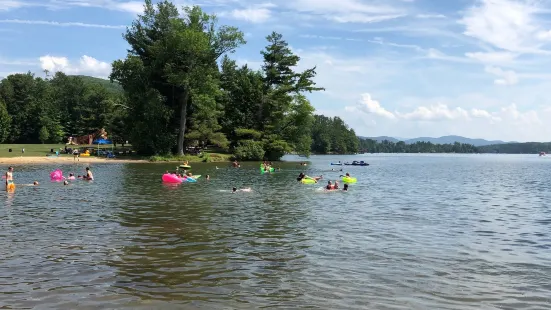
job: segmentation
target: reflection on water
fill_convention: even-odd
[[[297,184],[295,178],[304,168],[291,163],[281,163],[282,172],[260,176],[257,164],[246,164],[240,169],[228,168],[224,165],[194,164],[194,174],[210,174],[211,180],[200,179],[197,184],[164,185],[159,176],[173,165],[153,164],[100,165],[93,167],[95,182],[75,181],[68,186],[47,182],[49,172],[57,167],[43,166],[16,167],[16,183],[43,182],[37,187],[17,187],[16,193],[0,193],[0,255],[0,306],[19,308],[39,307],[65,309],[94,307],[139,309],[162,308],[223,308],[256,309],[260,307],[344,309],[372,308],[389,309],[539,309],[551,307],[551,210],[549,206],[551,162],[527,156],[489,156],[485,155],[429,156],[367,155],[370,167],[342,167],[360,180],[346,192],[326,192],[320,189],[325,183],[310,185]],[[342,173],[331,170],[330,162],[351,160],[345,157],[314,156],[305,172],[310,175],[323,174],[326,179],[335,180]],[[61,167],[66,172],[80,172],[85,167],[78,164]],[[231,187],[252,187],[252,192],[231,193]]]

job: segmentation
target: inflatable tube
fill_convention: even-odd
[[[61,170],[58,169],[50,173],[50,178],[52,182],[59,182],[63,180],[64,179],[63,174]]]
[[[181,178],[182,182],[189,182],[193,183],[198,181],[196,180],[202,176],[200,175],[195,175],[191,177],[187,176]]]
[[[342,181],[345,183],[356,183],[357,181],[358,180],[354,177],[346,177],[346,176],[342,178]]]
[[[302,184],[314,184],[317,182],[313,179],[309,178],[303,178],[301,181]]]
[[[179,168],[184,169],[191,169],[191,166],[187,165],[179,165]]]
[[[344,164],[340,163],[331,163],[331,165],[337,165],[341,166]]]
[[[269,172],[270,172],[270,173],[275,171],[275,168],[271,167],[267,170],[269,171],[264,171],[266,170],[262,167],[260,168],[261,174],[263,174]]]
[[[163,174],[162,179],[163,182],[168,183],[182,183],[182,179],[180,179],[177,175],[173,174]]]

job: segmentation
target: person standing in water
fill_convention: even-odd
[[[86,167],[86,172],[85,179],[89,180],[93,180],[93,178],[94,180],[93,175],[89,167]]]
[[[5,175],[6,181],[5,180],[6,190],[11,190],[15,188],[15,185],[13,179],[13,167],[9,167],[8,170]]]

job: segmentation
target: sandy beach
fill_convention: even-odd
[[[0,157],[0,164],[12,164],[16,165],[25,164],[41,164],[64,163],[68,164],[73,163],[147,163],[150,162],[146,160],[124,159],[114,159],[91,157],[80,157],[79,161],[75,161],[73,157],[69,157],[41,156],[22,156],[18,157]]]

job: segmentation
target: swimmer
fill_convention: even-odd
[[[82,177],[87,180],[93,180],[94,178],[92,173],[89,167],[86,167],[86,175]]]
[[[69,183],[66,179],[63,184],[66,186],[70,184]]]
[[[207,174],[206,176],[206,180],[210,180],[210,175]]]
[[[21,184],[21,186],[37,186],[40,184],[36,181],[35,181],[31,184]]]
[[[348,184],[344,184],[343,192],[344,191],[348,191]]]
[[[72,173],[70,173],[68,179],[70,180],[74,180],[75,178],[74,174]]]
[[[247,188],[239,189],[239,190],[235,187],[232,188],[232,193],[235,193],[239,191],[244,192],[251,192],[252,190],[251,188]]]
[[[328,181],[328,183],[325,189],[328,190],[333,190],[334,188],[334,184],[333,186],[331,181]]]

